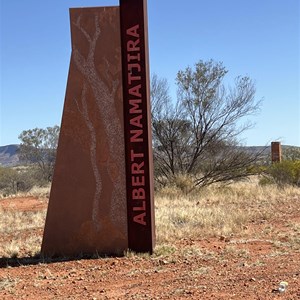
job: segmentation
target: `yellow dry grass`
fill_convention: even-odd
[[[8,276],[9,277],[0,278],[0,291],[7,291],[11,294],[15,293],[14,292],[14,289],[19,280],[17,279],[12,278]]]
[[[210,236],[229,236],[233,234],[240,234],[247,229],[247,225],[252,222],[264,222],[277,216],[279,217],[285,212],[299,210],[300,198],[300,189],[295,187],[289,187],[281,189],[273,185],[265,186],[258,185],[256,181],[241,182],[235,183],[228,186],[211,186],[205,189],[198,191],[194,191],[193,194],[185,195],[175,188],[167,188],[159,192],[155,199],[156,213],[157,240],[158,244],[171,243],[178,239],[187,238],[192,238],[197,239]]]
[[[19,192],[15,194],[11,194],[7,196],[0,191],[0,199],[8,198],[25,197],[31,196],[39,198],[49,198],[51,184],[47,184],[49,185],[41,187],[37,186],[33,186],[28,192]]]
[[[300,215],[300,189],[295,187],[288,187],[281,189],[273,185],[265,186],[258,185],[256,180],[240,182],[225,186],[210,186],[187,195],[172,186],[156,192],[155,199],[155,217],[157,241],[155,255],[170,255],[176,251],[175,242],[181,239],[201,239],[207,237],[218,237],[222,236],[229,237],[238,235],[242,237],[250,234],[253,239],[268,235],[276,230],[271,224],[265,226],[263,232],[248,232],[248,225],[263,222],[267,224],[270,219],[281,218],[287,212]],[[0,257],[13,257],[33,255],[39,253],[46,211],[36,212],[17,212],[0,210]],[[287,232],[279,232],[278,236],[287,234],[287,242],[291,243],[291,248],[300,250],[300,224],[295,221],[287,221]],[[49,194],[49,190],[36,192],[40,195]],[[189,252],[196,251],[190,247]],[[191,255],[187,251],[186,255]]]
[[[44,225],[46,212],[44,211],[34,212],[30,212],[6,211],[0,210],[0,235],[1,239],[0,250],[0,257],[16,257],[20,256],[20,254],[28,256],[33,256],[37,254],[40,250],[40,248],[42,237],[40,233],[42,230]]]

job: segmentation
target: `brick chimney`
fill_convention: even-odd
[[[271,157],[272,163],[281,162],[281,143],[279,142],[272,142],[271,145]]]

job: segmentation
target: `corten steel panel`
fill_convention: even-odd
[[[271,158],[273,163],[276,162],[281,162],[281,143],[279,142],[272,142],[271,145]]]
[[[122,53],[123,89],[125,140],[127,191],[128,223],[128,241],[130,249],[139,252],[148,252],[152,253],[155,241],[154,220],[153,185],[153,167],[152,148],[149,82],[148,44],[147,27],[147,13],[146,0],[120,0],[121,30]]]
[[[119,7],[83,8],[70,9],[72,45],[72,52],[64,108],[55,169],[49,203],[42,246],[42,252],[46,255],[77,255],[81,253],[92,253],[119,254],[128,248],[126,193],[123,115],[120,27]]]

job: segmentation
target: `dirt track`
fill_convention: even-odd
[[[285,220],[300,224],[300,209],[282,213],[282,218],[265,222],[247,224],[247,229],[243,236],[219,237],[213,237],[206,239],[193,240],[189,239],[181,240],[171,246],[159,245],[154,256],[142,256],[130,254],[119,258],[110,258],[84,259],[68,261],[59,261],[46,263],[37,258],[22,257],[18,259],[10,259],[0,258],[0,299],[300,299],[300,253],[298,247],[294,248],[287,241],[293,229],[286,225]],[[23,199],[0,200],[1,209],[27,210],[45,209],[45,203],[33,198]],[[287,291],[281,294],[277,290],[280,281],[287,281],[289,285]],[[263,239],[251,239],[251,232],[266,232]],[[271,226],[276,229],[269,233],[266,229]],[[276,232],[281,237],[275,237]]]

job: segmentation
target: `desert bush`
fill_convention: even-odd
[[[43,187],[47,186],[49,183],[48,179],[45,178],[43,174],[43,171],[35,165],[31,165],[24,174],[24,178],[25,176],[28,182],[29,180],[32,184],[30,188],[30,189],[34,186]]]
[[[21,192],[27,192],[35,186],[41,187],[49,184],[40,173],[40,170],[34,166],[29,167],[18,167],[12,168],[4,167],[0,167],[0,194],[5,197],[13,194],[17,194]]]
[[[227,237],[232,238],[251,235],[251,239],[258,239],[265,235],[264,231],[251,231],[251,225],[249,229],[248,224],[259,224],[280,219],[283,212],[289,216],[299,209],[300,189],[294,186],[287,186],[284,190],[275,185],[257,186],[258,177],[254,177],[247,181],[235,182],[227,186],[215,184],[201,189],[201,192],[195,190],[187,195],[178,188],[168,186],[156,192],[155,199],[157,242],[155,255],[168,257],[178,250],[176,242],[181,239],[200,239],[212,237]],[[23,255],[33,256],[39,252],[46,213],[45,209],[38,212],[20,212],[8,210],[4,211],[0,209],[0,257],[19,257]],[[293,249],[299,249],[299,235],[300,225],[290,220],[289,223],[294,233],[289,238],[289,242]],[[192,246],[184,248],[185,256],[200,250]],[[243,254],[232,249],[226,248],[238,255]],[[133,253],[129,251],[126,255],[130,257]],[[13,240],[10,238],[14,235]]]
[[[37,181],[33,175],[32,169],[31,168],[27,168],[25,169],[20,171],[19,170],[18,175],[17,192],[28,192],[35,184],[36,186]]]
[[[0,167],[0,191],[5,195],[6,195],[18,192],[17,191],[18,173],[18,172],[12,168]]]
[[[286,160],[279,163],[275,163],[268,167],[265,172],[265,177],[261,180],[261,184],[275,183],[276,184],[281,187],[288,185],[293,185],[300,186],[300,160]]]
[[[167,81],[154,75],[151,80],[151,106],[153,141],[154,171],[156,181],[163,179],[163,184],[166,179],[185,189],[186,181],[182,182],[180,174],[193,176],[192,185],[202,187],[218,182],[226,182],[256,174],[257,173],[249,173],[251,166],[256,165],[262,153],[253,153],[244,151],[239,140],[240,134],[252,126],[249,122],[241,122],[244,118],[259,112],[261,101],[257,101],[255,97],[256,88],[254,82],[248,77],[237,77],[232,87],[228,88],[224,84],[225,76],[228,72],[221,62],[216,62],[212,60],[204,61],[200,60],[193,68],[189,67],[178,72],[176,80],[177,88],[177,101],[173,101],[169,95]]]

